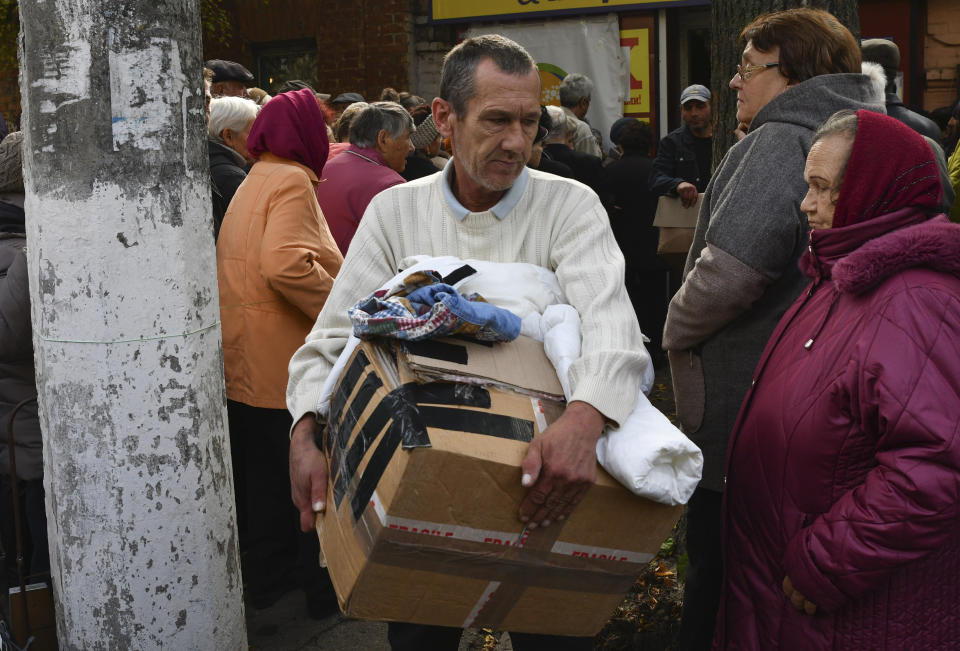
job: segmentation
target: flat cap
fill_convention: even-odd
[[[889,78],[891,72],[896,72],[899,67],[900,61],[900,55],[898,46],[891,40],[880,38],[862,40],[861,46],[862,60],[880,64]]]
[[[254,81],[254,77],[250,71],[240,64],[235,62],[217,59],[213,59],[206,62],[204,66],[213,71],[213,76],[212,83],[231,81],[236,81],[251,85]]]
[[[366,100],[359,93],[351,92],[346,93],[342,93],[335,97],[335,98],[330,102],[334,104],[341,103],[347,103],[362,102]]]

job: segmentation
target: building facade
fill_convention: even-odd
[[[230,27],[204,34],[204,58],[223,58],[241,62],[255,74],[259,86],[272,93],[286,79],[303,79],[325,93],[357,92],[374,101],[385,86],[417,93],[429,101],[438,91],[443,54],[468,34],[483,30],[546,36],[571,22],[603,21],[604,17],[619,31],[622,81],[616,89],[604,88],[604,93],[622,96],[622,113],[648,120],[659,134],[679,125],[679,112],[674,105],[681,89],[692,83],[710,84],[710,0],[564,0],[562,11],[554,3],[508,0],[220,0],[221,13],[216,22]],[[960,4],[954,0],[860,0],[861,35],[865,38],[882,37],[893,39],[901,49],[901,91],[906,104],[929,111],[956,102],[960,93]],[[20,118],[17,72],[9,66],[0,72],[0,113],[16,128]],[[555,72],[588,72],[575,68]],[[541,72],[546,82],[552,82],[548,74]],[[582,59],[599,59],[590,53]]]

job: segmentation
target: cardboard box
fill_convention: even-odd
[[[690,208],[684,208],[679,198],[667,196],[660,196],[653,225],[659,227],[658,253],[663,254],[678,253],[686,255],[692,243],[699,213],[703,198],[703,193],[699,193],[696,201]]]
[[[549,398],[560,389],[551,365],[545,374],[542,345],[527,340],[495,345],[446,339],[404,349],[396,342],[362,342],[347,365],[331,400],[330,418],[323,442],[331,467],[327,514],[317,521],[321,544],[343,613],[353,617],[461,627],[483,626],[512,631],[585,636],[599,632],[673,527],[682,510],[635,497],[603,471],[567,522],[527,531],[516,516],[526,491],[520,486],[520,465],[529,443],[562,413],[563,403]],[[444,366],[432,373],[466,382],[425,381],[414,368]],[[477,372],[481,366],[494,382],[483,386]]]

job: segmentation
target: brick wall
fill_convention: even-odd
[[[410,0],[367,0],[359,2],[320,3],[317,36],[320,53],[320,83],[325,91],[335,95],[341,92],[357,91],[369,100],[376,100],[385,85],[406,91],[409,84],[409,67],[412,32]]]
[[[223,0],[222,5],[230,16],[233,32],[228,46],[207,38],[204,49],[205,58],[222,58],[237,61],[253,69],[253,49],[258,44],[313,38],[317,41],[318,91],[336,95],[343,92],[359,92],[368,100],[377,99],[383,87],[388,85],[403,91],[409,86],[411,41],[413,30],[411,14],[412,0],[343,0],[335,2],[312,0],[271,0],[267,3],[238,0]]]
[[[957,72],[960,67],[960,4],[955,0],[927,0],[927,33],[925,38],[924,61],[926,80],[923,105],[927,111],[954,103],[960,95],[960,79]]]
[[[267,3],[238,0],[223,0],[223,7],[230,16],[233,32],[229,45],[223,45],[210,38],[204,44],[204,57],[229,59],[253,68],[253,49],[258,44],[313,38],[317,41],[317,63],[318,91],[335,95],[346,92],[358,92],[369,100],[378,98],[384,86],[405,90],[409,84],[412,29],[411,0],[357,0],[337,2],[321,2],[317,0],[271,0]]]
[[[439,94],[440,74],[443,57],[461,38],[464,27],[447,24],[430,24],[430,0],[415,0],[413,8],[413,26],[414,58],[411,77],[411,90],[422,96],[429,102]]]

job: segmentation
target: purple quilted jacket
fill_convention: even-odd
[[[724,520],[725,583],[714,647],[737,649],[960,649],[960,244],[960,226],[908,208],[855,225],[812,232],[810,249],[800,263],[813,282],[784,316],[765,349],[732,436],[728,452]],[[813,617],[795,611],[781,590],[785,575],[818,609]]]

